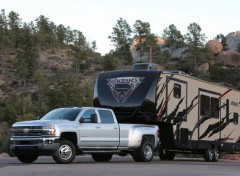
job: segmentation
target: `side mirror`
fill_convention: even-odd
[[[80,118],[79,123],[84,123],[84,119],[82,118]]]
[[[92,114],[91,117],[90,121],[91,119],[91,123],[97,123],[98,122],[97,115],[98,114]]]

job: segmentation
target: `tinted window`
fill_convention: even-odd
[[[211,97],[211,109],[210,110],[211,114],[209,114],[213,117],[214,117],[218,118],[219,116],[219,100],[220,99]]]
[[[238,125],[238,120],[239,116],[238,113],[235,112],[233,115],[233,124]]]
[[[210,101],[210,97],[209,96],[201,95],[200,104],[200,115],[209,116]]]
[[[216,118],[219,118],[219,99],[217,98],[207,96],[203,95],[201,95],[200,110],[200,115],[208,116]]]
[[[87,110],[86,110],[81,117],[81,122],[84,123],[91,123],[91,117],[93,114],[97,114],[95,112],[95,110],[91,109]]]
[[[181,85],[177,84],[174,84],[174,92],[173,93],[175,98],[181,98]]]
[[[62,120],[66,119],[64,120],[74,121],[80,112],[82,110],[78,108],[77,109],[71,108],[63,108],[61,109],[56,109],[52,111],[51,111],[41,118],[41,120]]]
[[[111,111],[105,110],[99,110],[100,120],[101,118],[101,123],[114,123],[113,115],[112,115]]]

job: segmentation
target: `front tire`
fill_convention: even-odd
[[[21,161],[23,163],[32,163],[37,160],[38,156],[39,155],[16,155],[19,161]]]
[[[99,162],[109,162],[112,158],[112,154],[92,154],[92,157],[94,161]]]
[[[70,141],[68,140],[64,140],[60,141],[58,149],[56,153],[53,157],[53,158],[56,162],[60,164],[64,164],[71,163],[74,159],[76,155],[76,149],[75,145]]]

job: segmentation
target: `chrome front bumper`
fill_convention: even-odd
[[[32,154],[47,155],[51,155],[55,153],[58,149],[59,145],[59,137],[38,138],[31,138],[13,137],[11,138],[10,139],[10,150],[17,154],[24,154],[22,153],[29,154],[27,153]]]

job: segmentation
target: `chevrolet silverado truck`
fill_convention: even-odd
[[[158,126],[154,125],[140,124],[119,124],[112,109],[103,108],[83,107],[66,107],[64,108],[59,108],[51,111],[38,120],[16,122],[12,127],[12,135],[10,141],[10,150],[14,152],[19,161],[23,163],[32,163],[41,155],[45,155],[52,156],[56,163],[64,164],[72,162],[76,155],[87,154],[91,154],[94,161],[101,162],[107,162],[111,160],[113,154],[117,154],[123,156],[130,154],[136,162],[149,162],[152,160],[154,151],[157,147],[159,143],[158,132]]]

